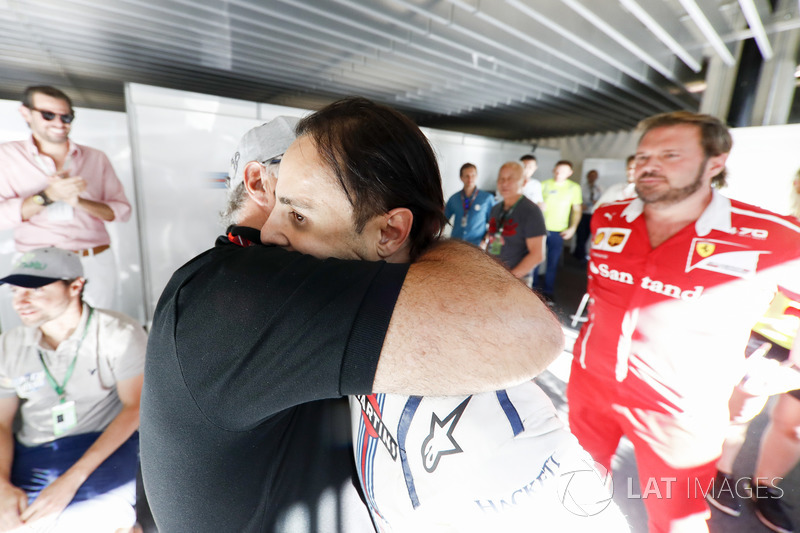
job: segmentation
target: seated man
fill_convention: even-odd
[[[624,531],[628,529],[591,459],[558,418],[553,404],[531,380],[512,388],[472,395],[431,396],[384,394],[376,384],[373,394],[350,395],[354,452],[361,485],[378,531],[470,532],[475,531]],[[358,257],[391,263],[411,262],[434,244],[443,221],[440,177],[433,150],[414,123],[391,109],[359,98],[336,102],[298,123],[298,138],[284,155],[276,188],[276,205],[262,230],[262,240],[319,256]],[[436,356],[422,349],[405,353],[408,366]],[[493,360],[498,354],[481,351],[481,356]],[[354,198],[370,198],[370,202],[354,202]]]
[[[0,336],[0,528],[4,531],[31,524],[31,531],[90,532],[128,531],[134,525],[135,477],[138,466],[138,443],[139,407],[147,337],[142,327],[126,315],[91,307],[81,301],[85,282],[80,259],[75,253],[55,248],[41,248],[24,253],[1,283],[12,285],[14,309],[24,324]],[[19,429],[13,424],[18,413],[21,419]]]

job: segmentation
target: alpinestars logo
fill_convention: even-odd
[[[446,455],[454,454],[462,452],[463,450],[453,437],[453,433],[472,396],[469,396],[449,414],[441,421],[436,414],[432,413],[430,428],[430,432],[422,444],[421,451],[424,467],[427,472],[431,473],[435,471],[441,458]]]
[[[357,395],[356,397],[361,407],[367,435],[373,438],[378,438],[384,445],[390,454],[393,460],[397,461],[398,451],[399,448],[396,440],[383,422],[381,416],[380,409],[377,405],[375,395]]]

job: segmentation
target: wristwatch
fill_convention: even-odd
[[[47,195],[44,189],[38,193],[32,196],[34,202],[39,205],[47,206],[55,202],[47,196]]]

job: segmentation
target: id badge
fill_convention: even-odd
[[[466,213],[461,219],[461,226],[462,228],[466,228],[467,226],[467,218]]]
[[[73,401],[67,401],[54,406],[51,411],[52,415],[54,435],[59,436],[71,429],[77,424],[77,416],[75,402]]]
[[[502,237],[499,233],[494,235],[489,244],[488,250],[491,255],[500,255],[502,249],[503,243]]]

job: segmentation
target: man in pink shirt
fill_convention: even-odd
[[[0,144],[0,229],[14,228],[15,247],[20,252],[50,246],[74,251],[82,257],[83,268],[92,282],[86,286],[85,299],[97,308],[113,308],[117,289],[116,267],[105,223],[117,220],[127,222],[132,211],[122,186],[105,154],[98,150],[71,142],[68,136],[75,116],[70,98],[58,89],[47,86],[35,86],[25,89],[20,112],[33,134],[28,139]]]

